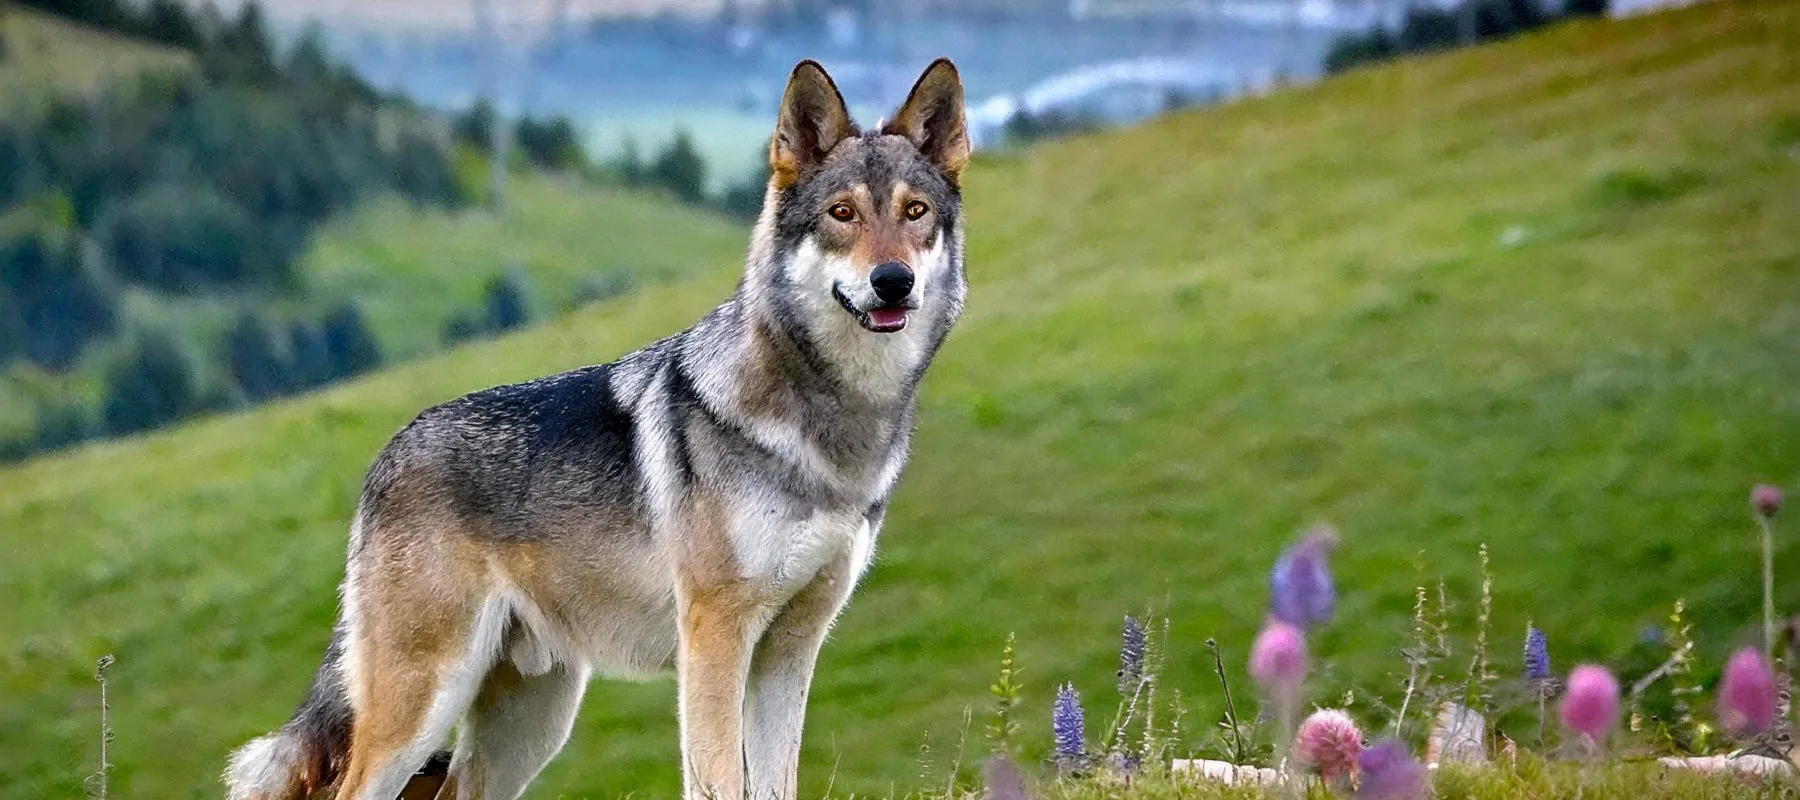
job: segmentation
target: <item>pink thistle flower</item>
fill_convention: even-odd
[[[1290,699],[1296,696],[1307,672],[1307,653],[1304,635],[1297,627],[1284,622],[1271,620],[1253,641],[1249,668],[1250,674],[1256,682],[1281,698]]]
[[[1720,721],[1727,730],[1738,736],[1756,735],[1767,731],[1774,723],[1777,698],[1775,675],[1767,659],[1753,647],[1745,647],[1735,653],[1726,667],[1718,697]]]
[[[1300,725],[1294,741],[1293,752],[1296,761],[1314,770],[1327,782],[1342,778],[1348,778],[1356,769],[1363,750],[1362,735],[1352,719],[1343,711],[1335,709],[1322,709],[1312,713]]]
[[[1751,504],[1758,514],[1765,518],[1771,518],[1779,512],[1783,503],[1783,494],[1778,487],[1767,484],[1759,484],[1754,487],[1751,494]]]
[[[1618,723],[1620,712],[1620,686],[1613,674],[1603,666],[1584,664],[1576,667],[1571,673],[1560,709],[1560,716],[1565,726],[1585,737],[1592,746],[1597,746]]]

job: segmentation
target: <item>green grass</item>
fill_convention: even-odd
[[[893,505],[875,566],[824,652],[809,719],[803,776],[808,792],[902,793],[943,776],[964,736],[963,709],[982,711],[1005,633],[1018,631],[1028,758],[1043,753],[1052,685],[1071,679],[1091,698],[1109,695],[1119,615],[1156,603],[1175,619],[1167,682],[1189,701],[1189,741],[1201,741],[1222,708],[1202,640],[1218,636],[1235,676],[1266,601],[1265,566],[1301,526],[1328,519],[1342,530],[1340,617],[1314,640],[1334,687],[1396,696],[1414,586],[1444,576],[1467,628],[1481,541],[1494,551],[1496,659],[1508,675],[1528,617],[1549,632],[1556,665],[1617,658],[1684,596],[1707,662],[1753,636],[1761,598],[1746,491],[1757,480],[1800,486],[1800,295],[1800,2],[1715,3],[1626,21],[1571,24],[1506,44],[1349,74],[1314,87],[977,163],[969,178],[971,309],[927,381],[915,457]],[[611,358],[683,326],[731,291],[738,248],[720,247],[703,275],[312,396],[131,441],[102,443],[0,472],[0,698],[0,797],[74,796],[97,757],[93,659],[113,652],[114,788],[119,797],[211,797],[227,750],[286,719],[317,663],[333,615],[346,526],[363,469],[388,436],[422,407],[479,387]],[[534,797],[670,796],[678,782],[672,683],[594,685],[573,739]],[[1800,575],[1800,548],[1783,544],[1777,574]],[[1779,585],[1781,608],[1800,608],[1800,584]]]
[[[86,94],[120,78],[133,77],[145,71],[166,71],[192,68],[192,55],[176,49],[128,39],[86,27],[34,10],[15,7],[0,12],[0,35],[6,55],[0,61],[0,106],[20,97],[40,98],[55,93]]]

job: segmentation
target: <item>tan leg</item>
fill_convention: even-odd
[[[828,629],[850,595],[856,568],[849,554],[827,567],[777,615],[756,647],[748,681],[745,744],[749,800],[793,800],[798,793],[797,772],[807,699],[816,659]]]
[[[362,698],[354,718],[348,764],[336,795],[337,800],[393,800],[403,792],[416,772],[447,737],[456,720],[464,714],[494,659],[507,618],[503,605],[490,600],[474,615],[439,614],[416,605],[380,618],[365,617],[362,633],[352,645],[356,650],[352,697]]]
[[[754,637],[760,632],[757,608],[733,587],[702,592],[690,592],[679,604],[677,669],[684,776],[684,796],[690,800],[741,800],[744,786],[743,715],[746,680]]]

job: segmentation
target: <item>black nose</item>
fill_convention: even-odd
[[[895,304],[901,302],[908,296],[914,284],[914,275],[908,267],[898,262],[887,262],[877,266],[871,271],[870,282],[876,295],[884,304]]]

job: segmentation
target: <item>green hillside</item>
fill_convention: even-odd
[[[1041,754],[1053,684],[1073,679],[1089,698],[1110,698],[1119,615],[1165,602],[1175,621],[1168,684],[1188,700],[1190,741],[1203,740],[1222,706],[1202,640],[1218,636],[1236,672],[1266,600],[1265,565],[1302,525],[1327,519],[1341,528],[1339,617],[1315,642],[1335,688],[1397,696],[1414,584],[1446,577],[1460,621],[1472,617],[1476,545],[1492,545],[1499,668],[1508,675],[1527,618],[1549,631],[1556,665],[1618,657],[1685,596],[1708,661],[1749,636],[1761,600],[1745,491],[1754,482],[1800,483],[1800,6],[1789,1],[1711,4],[1627,21],[1571,24],[1502,45],[1346,75],[1309,88],[978,163],[969,180],[971,309],[927,383],[920,436],[871,574],[825,650],[809,719],[804,776],[810,791],[898,793],[948,770],[964,737],[963,708],[977,713],[965,761],[974,761],[999,646],[1009,630],[1019,634],[1027,744]],[[281,722],[299,699],[326,643],[349,516],[363,470],[386,438],[421,408],[473,389],[610,358],[682,327],[731,290],[741,241],[708,257],[712,272],[301,399],[0,470],[0,797],[75,796],[99,757],[93,659],[111,652],[116,797],[211,797],[228,748]],[[572,742],[533,797],[670,796],[678,783],[672,684],[595,684]],[[1800,575],[1800,547],[1780,552],[1778,575]],[[1800,609],[1800,584],[1779,586],[1784,608]]]
[[[6,54],[0,61],[0,104],[12,102],[15,97],[42,97],[55,92],[88,93],[117,79],[151,71],[184,70],[192,66],[192,55],[175,49],[127,39],[98,31],[31,9],[13,7],[0,12],[0,47]]]

